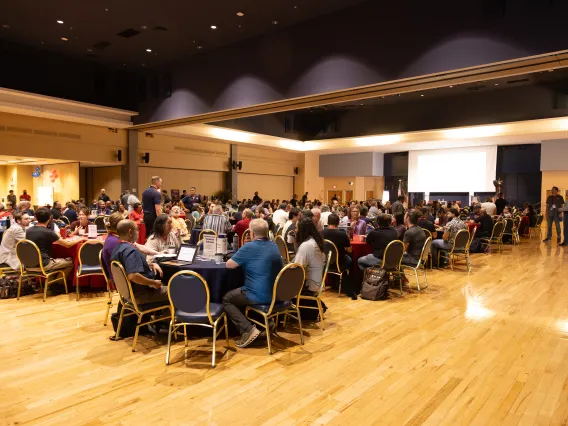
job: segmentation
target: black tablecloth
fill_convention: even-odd
[[[201,228],[197,228],[199,229],[192,229],[191,236],[189,243],[191,245],[196,245],[198,242],[199,235],[203,229]]]
[[[243,286],[244,282],[244,275],[241,268],[233,269],[227,269],[224,263],[219,265],[212,261],[202,261],[196,259],[192,265],[181,265],[175,266],[160,263],[163,271],[163,277],[162,282],[167,283],[172,276],[177,272],[183,270],[191,270],[200,274],[208,283],[212,303],[221,303],[224,295],[231,290]]]

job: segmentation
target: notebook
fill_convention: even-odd
[[[169,260],[162,262],[163,264],[176,266],[177,265],[189,265],[193,263],[197,250],[196,246],[191,246],[186,244],[182,244],[178,250],[177,255],[175,259]]]

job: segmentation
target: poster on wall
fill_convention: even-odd
[[[54,194],[54,190],[53,187],[51,187],[41,186],[37,188],[37,205],[40,206],[53,205]]]

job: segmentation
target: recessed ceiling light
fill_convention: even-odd
[[[238,28],[242,28],[242,24],[241,26],[239,23]]]
[[[64,37],[61,37],[61,40],[64,41],[68,41],[68,38]]]
[[[245,15],[244,14],[243,12],[237,12],[237,16],[241,17]]]
[[[147,65],[144,63],[142,63],[141,66],[144,67]]]
[[[197,49],[202,49],[202,46],[197,46]]]
[[[217,28],[217,26],[213,25],[212,24],[210,28],[213,30],[216,30]]]
[[[57,20],[57,23],[60,24],[64,24],[64,21],[60,20]]]
[[[273,21],[272,22],[273,25],[277,25],[278,23],[279,22],[275,20]]]
[[[152,50],[148,48],[147,50],[146,48],[146,52],[152,52]]]
[[[92,50],[93,49],[89,48],[88,47],[87,52],[92,52]]]
[[[500,84],[498,83],[493,84],[496,86],[497,86]]]
[[[296,5],[293,6],[294,9],[298,9],[298,6]]]
[[[2,28],[7,29],[11,28],[10,27],[8,24],[4,24],[3,23]]]
[[[449,88],[453,88],[455,86],[449,86]]]
[[[423,97],[426,95],[422,94],[419,96]]]
[[[146,30],[148,27],[146,25],[142,25],[141,28],[141,29]]]
[[[107,8],[104,9],[106,13],[107,12],[110,10]]]

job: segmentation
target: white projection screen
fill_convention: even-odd
[[[408,192],[465,192],[469,193],[478,192],[491,192],[496,191],[493,182],[496,176],[497,154],[497,146],[482,146],[478,147],[459,148],[436,150],[409,151]]]

